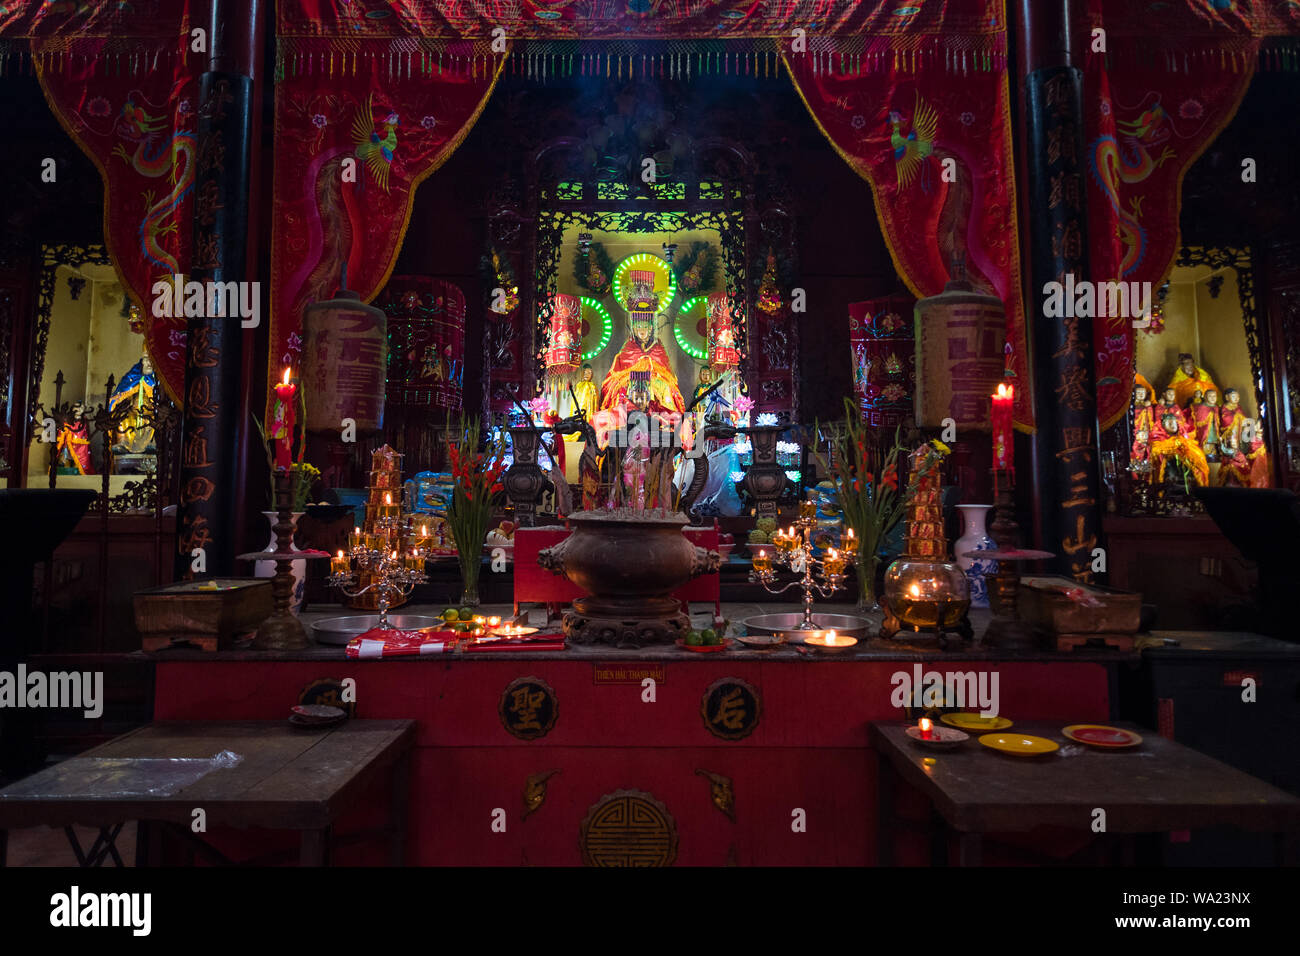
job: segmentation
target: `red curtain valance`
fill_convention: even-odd
[[[299,367],[303,309],[307,304],[332,297],[344,280],[368,302],[382,289],[397,259],[408,224],[416,187],[448,158],[477,120],[506,57],[472,60],[468,44],[452,49],[445,65],[426,55],[395,69],[382,44],[366,40],[345,60],[321,41],[302,40],[295,55],[304,55],[305,69],[287,71],[283,59],[275,90],[275,163],[272,212],[271,319],[268,384],[280,381],[285,366]],[[268,386],[267,416],[273,415],[274,391]]]
[[[146,349],[168,396],[182,405],[186,343],[186,318],[155,317],[152,312],[154,282],[189,273],[192,236],[192,195],[196,164],[195,129],[198,81],[204,57],[189,54],[191,6],[182,0],[164,4],[134,4],[135,15],[127,16],[118,4],[78,4],[75,16],[63,12],[75,5],[53,3],[12,5],[0,19],[0,35],[25,29],[33,34],[29,54],[49,106],[61,125],[98,169],[104,184],[104,239],[109,256],[131,300],[141,309]]]
[[[1092,0],[1079,41],[1084,58],[1084,110],[1090,267],[1093,281],[1150,282],[1153,295],[1169,273],[1179,245],[1181,185],[1187,171],[1232,120],[1256,70],[1300,67],[1295,38],[1300,35],[1300,4],[1242,0],[1222,3],[1196,0],[1165,4],[1157,14],[1126,0]],[[1126,415],[1136,374],[1132,316],[1099,317],[1093,322],[1097,370],[1098,421],[1107,428]],[[1077,188],[1062,189],[1061,201],[1081,203]],[[1095,29],[1104,30],[1105,52],[1094,50]]]
[[[508,39],[716,39],[765,37],[789,40],[795,28],[822,35],[868,34],[879,37],[945,33],[975,35],[1003,25],[988,12],[999,5],[965,0],[890,0],[886,3],[863,0],[627,0],[597,3],[592,0],[394,0],[384,5],[362,5],[349,0],[279,0],[280,35],[312,37],[418,37],[452,39],[487,38],[499,27]]]

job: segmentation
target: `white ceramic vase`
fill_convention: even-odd
[[[293,579],[293,588],[290,606],[291,611],[296,614],[302,605],[305,592],[306,570],[306,560],[296,560],[289,563]],[[263,514],[271,527],[269,543],[264,550],[268,552],[277,551],[278,544],[273,526],[278,522],[278,512],[264,510]],[[254,576],[261,578],[269,578],[274,576],[277,562],[268,560],[255,562]],[[296,526],[303,513],[292,513],[291,519],[296,532]],[[301,551],[290,539],[290,547],[293,552]]]
[[[994,550],[997,545],[988,534],[986,528],[988,512],[992,509],[991,505],[964,504],[956,506],[963,521],[963,533],[954,544],[954,555],[957,563],[964,571],[968,580],[972,607],[989,608],[988,581],[997,571],[997,561],[963,557],[966,552]]]

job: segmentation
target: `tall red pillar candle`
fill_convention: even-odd
[[[277,436],[275,440],[275,462],[277,468],[289,469],[292,462],[292,446],[295,424],[296,404],[295,399],[297,387],[289,381],[290,369],[286,367],[282,383],[276,384],[274,390],[279,402],[276,426],[273,434]]]
[[[992,397],[992,411],[991,415],[993,443],[993,467],[998,470],[1011,471],[1014,466],[1014,444],[1012,420],[1014,400],[1014,387],[1005,383],[997,385],[997,391]]]

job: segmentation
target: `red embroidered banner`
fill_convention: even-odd
[[[1089,52],[1085,68],[1085,129],[1088,168],[1089,261],[1093,282],[1150,283],[1152,296],[1167,276],[1178,248],[1181,183],[1187,170],[1232,120],[1256,69],[1294,68],[1295,49],[1272,40],[1300,34],[1300,4],[1279,4],[1250,0],[1234,3],[1184,2],[1165,5],[1158,16],[1120,0],[1093,0],[1084,34]],[[1128,314],[1094,318],[1098,415],[1102,427],[1110,427],[1127,412],[1134,382],[1134,316]],[[1104,31],[1105,53],[1095,49],[1098,28]]]
[[[880,226],[900,276],[919,298],[942,292],[956,260],[962,260],[971,283],[1002,299],[1007,312],[1007,340],[1013,345],[1010,366],[1018,379],[1016,421],[1023,429],[1034,426],[1024,308],[1020,290],[1020,265],[1002,3],[975,1],[947,4],[984,25],[975,35],[952,32],[917,39],[911,50],[896,49],[860,58],[842,55],[831,39],[809,40],[809,53],[784,56],[797,88],[818,124],[838,152],[871,185]],[[983,9],[982,19],[968,12]]]
[[[152,2],[127,14],[84,5],[76,12],[71,4],[17,4],[0,14],[0,36],[31,35],[31,57],[49,106],[62,126],[98,169],[104,182],[104,242],[118,275],[133,302],[141,308],[146,350],[169,397],[183,405],[186,319],[153,316],[153,283],[188,273],[192,235],[192,194],[195,154],[195,102],[203,56],[189,54],[190,4],[173,2],[164,10]]]
[[[323,41],[297,39],[283,56],[276,91],[276,136],[271,269],[271,340],[267,382],[278,381],[286,365],[297,367],[302,346],[301,311],[310,302],[330,298],[340,286],[346,269],[346,284],[369,302],[385,283],[395,263],[408,224],[415,188],[447,159],[475,122],[499,73],[503,57],[471,59],[469,48],[448,47],[445,63],[436,53],[416,52],[395,60],[385,44],[355,44],[344,54]],[[268,389],[268,416],[274,394]]]

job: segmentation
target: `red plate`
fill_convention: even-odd
[[[1062,734],[1068,738],[1077,742],[1097,747],[1119,749],[1134,747],[1141,743],[1143,738],[1136,733],[1120,728],[1103,725],[1082,724],[1063,727]]]
[[[731,639],[724,639],[723,643],[719,645],[705,645],[691,646],[686,644],[680,639],[675,642],[678,647],[688,651],[705,653],[722,651],[727,649],[731,643]]]

